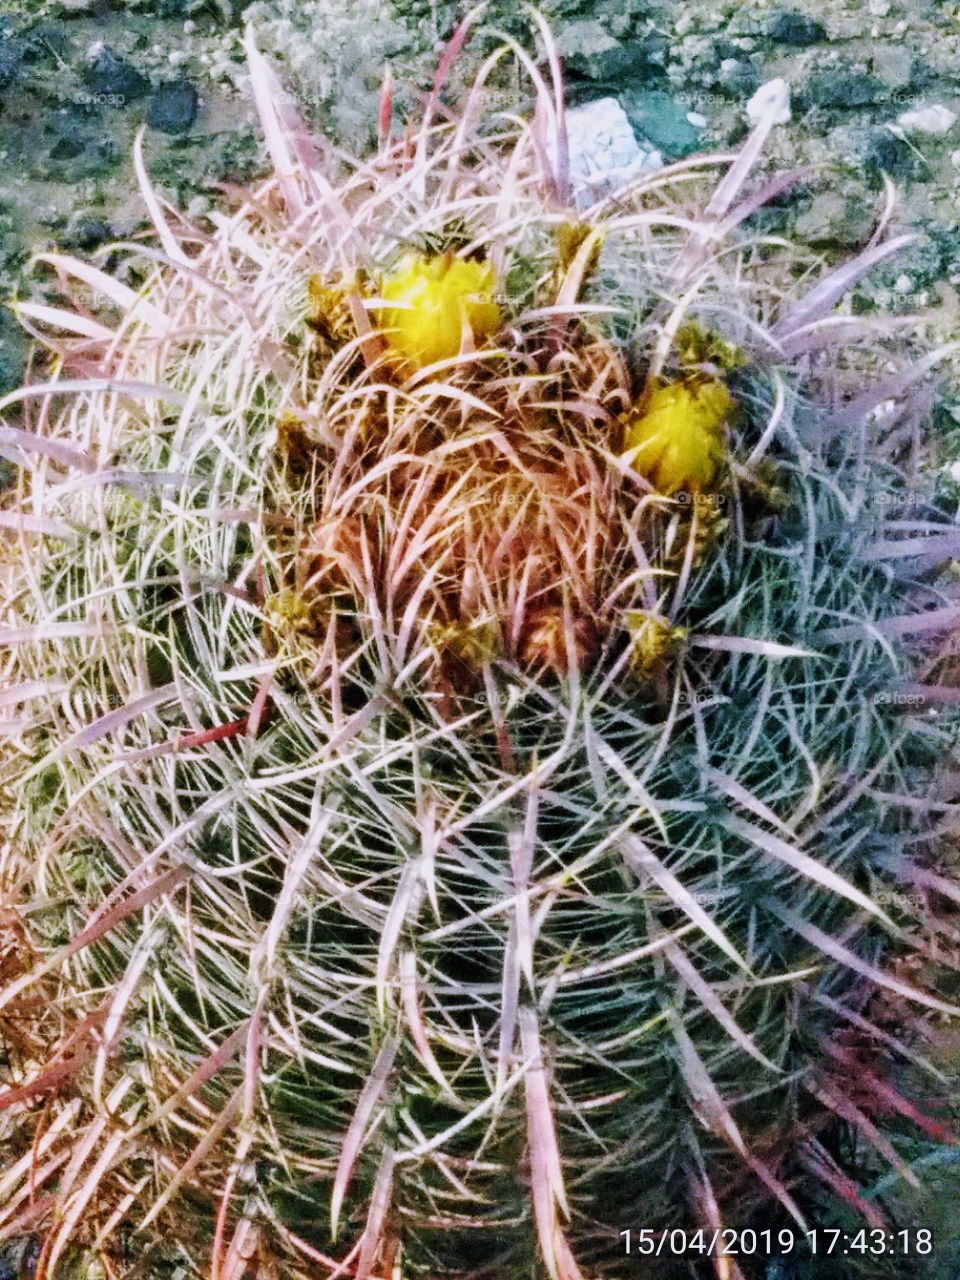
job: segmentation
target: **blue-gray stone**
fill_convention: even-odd
[[[15,79],[22,60],[22,50],[18,40],[0,34],[0,92],[8,87]]]
[[[190,129],[196,118],[199,105],[199,96],[197,90],[188,80],[180,80],[159,86],[152,95],[147,106],[146,119],[150,127],[170,134],[182,134]]]
[[[884,102],[889,96],[889,90],[878,77],[862,72],[840,67],[815,73],[806,84],[805,95],[812,105],[825,107],[847,109],[869,106]]]
[[[66,246],[85,251],[93,249],[111,239],[113,235],[113,230],[109,222],[99,217],[81,215],[72,221],[67,233],[62,237],[62,241]]]
[[[824,41],[827,35],[826,29],[821,22],[802,13],[790,10],[782,10],[771,15],[767,28],[767,33],[770,38],[780,43],[795,47],[804,47]]]
[[[729,59],[721,63],[716,80],[716,87],[727,96],[733,98],[749,98],[760,87],[761,77],[755,65],[747,60]]]
[[[107,46],[103,46],[98,52],[85,73],[85,81],[93,93],[111,96],[119,100],[117,104],[121,106],[144,95],[149,88],[149,81],[130,63],[119,57]]]
[[[882,184],[882,173],[886,173],[896,181],[905,182],[915,177],[920,161],[915,152],[906,142],[896,136],[886,127],[878,126],[867,130],[863,141],[862,156],[865,172],[872,187],[879,188]]]
[[[119,154],[119,147],[115,139],[105,135],[102,128],[94,131],[94,122],[84,124],[73,118],[58,120],[55,138],[46,156],[40,163],[41,177],[50,169],[49,161],[54,163],[56,179],[61,182],[72,182],[103,175],[116,164]]]
[[[658,150],[668,157],[681,157],[697,150],[700,144],[700,130],[687,119],[688,108],[668,93],[660,90],[626,89],[618,94],[625,112],[634,130],[645,138]]]

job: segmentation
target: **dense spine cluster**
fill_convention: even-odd
[[[581,1277],[623,1274],[618,1231],[782,1221],[802,1230],[828,1196],[876,1219],[855,1178],[903,1161],[906,1128],[942,1141],[948,1130],[886,1080],[887,1057],[944,1083],[897,1017],[958,1013],[941,991],[906,974],[913,954],[941,961],[953,931],[939,910],[958,891],[939,864],[935,766],[952,741],[947,720],[915,712],[951,699],[917,668],[906,643],[960,622],[955,590],[938,568],[957,549],[952,528],[932,507],[918,511],[897,442],[913,408],[911,370],[866,389],[857,363],[876,354],[860,329],[832,313],[851,285],[904,241],[880,236],[857,260],[800,286],[797,257],[750,228],[751,216],[785,181],[745,190],[775,111],[736,157],[690,159],[585,207],[568,189],[560,79],[544,29],[552,86],[519,48],[535,89],[532,114],[481,119],[485,80],[510,47],[493,54],[457,113],[440,112],[446,56],[419,129],[393,137],[386,93],[377,155],[326,167],[248,36],[251,79],[276,173],[203,230],[163,205],[136,161],[159,241],[139,292],[74,259],[48,254],[76,308],[20,307],[52,352],[51,376],[2,403],[24,415],[1,439],[23,465],[11,534],[4,647],[8,718],[0,1003],[15,1029],[1,1132],[21,1153],[0,1176],[0,1239],[35,1239],[37,1280],[98,1264],[109,1275],[247,1277]],[[859,1133],[865,1147],[851,1161],[840,1133]],[[717,1276],[754,1275],[718,1258]],[[94,315],[85,289],[111,303]]]

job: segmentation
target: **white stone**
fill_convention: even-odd
[[[620,103],[614,97],[604,97],[568,111],[566,117],[570,162],[570,176],[579,205],[586,205],[644,172],[657,170],[663,166],[662,155],[650,145],[642,148]]]
[[[946,469],[951,479],[960,485],[960,459],[950,464]]]
[[[772,111],[774,124],[782,124],[791,121],[790,86],[783,78],[776,78],[760,86],[746,105],[746,114],[751,124],[756,124]]]
[[[201,194],[193,197],[187,205],[186,213],[189,218],[196,219],[206,214],[209,210],[211,206],[210,199],[206,196]]]
[[[868,415],[871,420],[878,423],[882,423],[897,407],[897,401],[891,398],[884,401],[877,405]]]
[[[869,0],[868,8],[871,15],[877,17],[884,17],[888,15],[892,6],[889,0]]]
[[[692,125],[698,128],[705,128],[708,122],[706,116],[699,112],[691,111],[686,114],[687,121]]]
[[[942,105],[938,104],[903,113],[898,118],[898,124],[907,131],[932,135],[944,135],[952,129],[958,118],[957,113]]]

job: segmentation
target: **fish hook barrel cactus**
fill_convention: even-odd
[[[958,550],[957,529],[919,495],[909,446],[931,403],[925,379],[941,351],[905,367],[861,321],[835,310],[853,283],[905,243],[881,229],[859,258],[829,271],[756,226],[755,212],[797,177],[752,178],[776,105],[736,154],[692,158],[605,194],[570,190],[560,75],[549,32],[538,17],[548,71],[505,37],[455,111],[440,96],[470,18],[445,55],[420,122],[396,136],[388,82],[376,155],[361,162],[308,137],[248,34],[249,73],[275,173],[198,228],[151,189],[138,144],[135,161],[157,241],[113,247],[145,273],[139,289],[71,256],[45,253],[73,307],[20,303],[19,315],[49,354],[41,379],[4,398],[1,447],[20,467],[2,518],[5,538],[3,968],[8,1081],[0,1099],[10,1158],[0,1178],[0,1238],[28,1250],[37,1280],[76,1274],[202,1277],[589,1277],[624,1274],[762,1276],[764,1262],[719,1254],[721,1228],[775,1228],[761,1253],[809,1252],[802,1233],[830,1220],[892,1230],[883,1202],[863,1188],[887,1167],[910,1181],[917,1140],[953,1141],[926,1040],[950,1015],[951,875],[935,766],[952,747],[947,641],[960,620],[955,579],[943,567]],[[485,111],[488,77],[511,56],[530,77],[531,111]]]

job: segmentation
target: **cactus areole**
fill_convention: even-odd
[[[4,508],[4,841],[0,855],[0,1005],[11,1031],[0,1101],[11,1155],[0,1178],[0,1234],[35,1239],[37,1280],[84,1274],[273,1278],[620,1277],[633,1268],[630,1241],[682,1230],[693,1248],[725,1227],[773,1230],[784,1253],[837,1213],[881,1231],[883,1198],[860,1193],[952,1133],[917,1026],[952,1018],[943,905],[958,893],[941,845],[936,766],[951,747],[949,667],[937,655],[960,618],[945,563],[958,549],[950,517],[918,502],[900,445],[924,426],[923,370],[835,306],[852,284],[905,241],[881,238],[855,260],[829,267],[747,223],[764,194],[748,171],[775,119],[760,118],[741,158],[700,156],[597,197],[570,183],[556,46],[538,15],[547,79],[521,49],[506,45],[458,102],[440,100],[474,14],[456,34],[420,121],[395,131],[388,79],[376,153],[340,166],[313,144],[248,32],[250,82],[276,172],[200,226],[169,210],[134,157],[157,242],[118,248],[135,286],[65,254],[37,255],[64,282],[64,305],[16,304],[49,356],[31,384],[1,400],[0,445],[20,466]],[[493,111],[484,87],[512,55],[534,78],[532,111]],[[687,1276],[691,1256],[665,1258],[657,1275]]]

